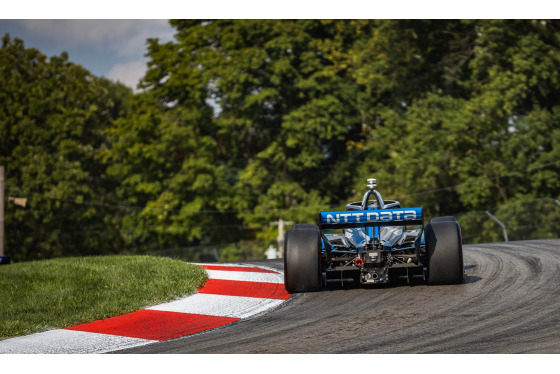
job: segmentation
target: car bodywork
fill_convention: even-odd
[[[402,208],[398,201],[384,200],[376,188],[376,179],[367,179],[368,188],[362,201],[346,204],[346,211],[319,212],[319,225],[298,224],[286,233],[284,249],[285,279],[286,289],[290,292],[301,292],[318,290],[329,283],[335,282],[343,284],[350,281],[361,284],[385,284],[396,278],[404,278],[410,281],[414,278],[421,278],[429,283],[450,284],[463,282],[463,261],[460,228],[454,217],[440,217],[425,225],[423,207]],[[433,259],[434,268],[430,275],[430,263]]]

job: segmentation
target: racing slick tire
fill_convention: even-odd
[[[448,221],[452,221],[456,222],[456,221],[455,217],[451,216],[445,216],[441,217],[436,217],[434,218],[430,221],[431,223],[436,222]]]
[[[427,283],[431,285],[436,284],[455,284],[462,283],[464,279],[464,271],[461,230],[459,224],[453,220],[445,220],[428,223],[425,228],[425,237],[426,249],[428,257],[428,270]]]
[[[321,288],[321,250],[322,244],[320,231],[316,228],[295,228],[287,230],[284,242],[284,280],[286,290],[290,293],[319,291]]]
[[[296,224],[295,223],[294,228],[299,229],[304,228],[308,228],[312,229],[319,230],[319,227],[317,225],[313,224]]]

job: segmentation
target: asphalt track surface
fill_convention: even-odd
[[[290,354],[359,353],[375,354],[382,353],[453,353],[457,354],[472,353],[560,353],[560,239],[470,245],[464,245],[465,282],[459,285],[445,286],[427,286],[421,282],[369,287],[333,286],[322,291],[295,295],[280,307],[266,314],[201,333],[146,346],[115,352],[119,353],[264,354],[286,353]],[[282,270],[283,265],[280,259],[256,262]]]

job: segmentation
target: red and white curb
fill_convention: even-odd
[[[207,270],[209,281],[195,294],[167,303],[158,305],[131,313],[85,324],[0,341],[0,353],[15,354],[74,354],[103,353],[155,343],[197,333],[261,314],[280,305],[290,297],[284,287],[283,273],[273,269],[257,266],[214,264],[199,264]]]

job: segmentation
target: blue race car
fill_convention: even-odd
[[[461,229],[453,216],[435,218],[425,225],[422,207],[408,208],[401,208],[399,201],[384,200],[376,189],[376,179],[367,179],[368,189],[361,202],[353,202],[346,205],[346,211],[328,212],[319,212],[319,225],[309,224],[297,224],[286,232],[284,242],[284,273],[286,290],[291,293],[315,291],[319,290],[331,282],[344,283],[349,281],[360,284],[385,284],[396,278],[405,278],[410,282],[414,278],[421,278],[429,284],[455,284],[463,282],[464,276]],[[370,200],[372,194],[375,198]]]

